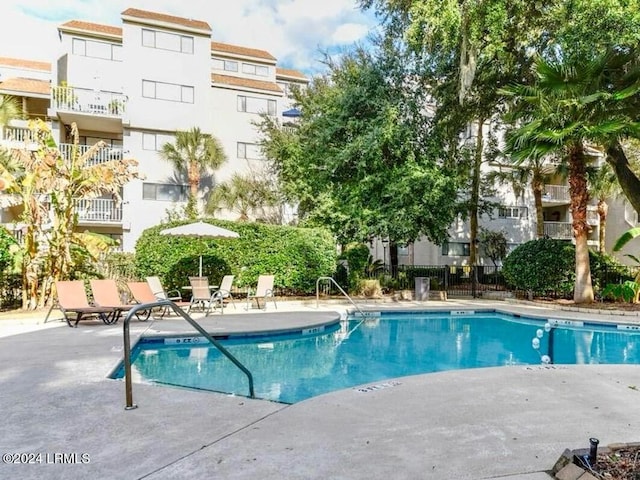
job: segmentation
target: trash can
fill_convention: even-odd
[[[415,292],[414,299],[418,301],[424,301],[429,299],[430,285],[430,277],[415,277]]]

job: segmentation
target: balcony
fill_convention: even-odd
[[[102,224],[113,225],[122,223],[122,205],[116,205],[115,200],[111,199],[81,199],[77,201],[76,208],[76,212],[78,215],[78,220],[80,224]]]
[[[1,145],[9,149],[21,149],[38,150],[38,145],[32,131],[26,127],[13,127],[5,126],[0,131],[0,145]]]
[[[58,86],[51,89],[51,105],[49,115],[53,117],[57,115],[66,125],[75,122],[82,129],[101,131],[120,132],[128,96],[119,93],[79,88]]]
[[[555,185],[545,185],[543,194],[542,199],[543,204],[566,204],[570,202],[569,186]]]
[[[121,160],[123,157],[123,151],[122,147],[105,147],[97,150],[87,162],[85,165],[90,166],[115,160]],[[67,158],[67,159],[71,157],[73,149],[73,144],[60,144],[59,149],[63,157]],[[79,145],[78,150],[80,155],[84,155],[93,146],[85,145]]]
[[[573,233],[572,226],[571,222],[550,222],[544,221],[544,235],[550,238],[554,239],[569,240],[573,239]]]

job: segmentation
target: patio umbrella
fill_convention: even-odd
[[[239,238],[239,233],[220,227],[201,221],[196,222],[162,230],[159,234],[166,235],[184,236],[202,238]],[[202,277],[202,254],[199,257],[199,276]]]

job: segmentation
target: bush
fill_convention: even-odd
[[[539,294],[551,292],[563,295],[567,295],[573,292],[575,272],[575,246],[568,242],[552,239],[540,239],[527,242],[514,249],[504,260],[502,272],[509,285],[517,290],[522,290]]]
[[[281,290],[285,289],[293,293],[314,293],[317,277],[332,275],[336,268],[336,248],[332,237],[327,230],[315,228],[302,228],[245,222],[236,222],[206,219],[210,223],[237,232],[241,237],[233,239],[201,239],[186,237],[161,235],[160,230],[188,223],[184,221],[163,224],[145,230],[136,244],[136,275],[141,278],[152,275],[160,276],[166,289],[177,289],[188,284],[188,277],[198,273],[199,255],[203,255],[203,275],[207,276],[211,283],[218,284],[225,274],[235,274],[234,287],[255,286],[259,274],[275,274],[275,286]]]
[[[349,292],[359,292],[361,279],[365,277],[365,270],[368,264],[370,256],[369,249],[363,243],[351,243],[346,246],[339,258],[346,261],[348,273],[347,278],[347,288]]]

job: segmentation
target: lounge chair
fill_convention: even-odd
[[[115,310],[115,318],[113,323],[117,322],[123,312],[127,312],[133,308],[137,304],[127,303],[123,303],[118,286],[115,280],[111,279],[99,279],[101,280],[92,279],[90,284],[95,304],[98,306],[111,308]],[[144,310],[136,313],[137,318],[141,321],[145,321],[150,317],[151,310]]]
[[[207,316],[212,309],[220,305],[221,313],[223,313],[224,306],[222,294],[219,290],[212,290],[207,277],[189,277],[189,281],[192,289],[192,298],[187,312],[189,312],[197,305],[201,306]]]
[[[157,299],[165,299],[173,301],[174,303],[178,303],[182,302],[182,298],[181,293],[177,290],[166,291],[164,288],[160,279],[158,276],[148,276],[146,280]]]
[[[267,303],[267,299],[271,298],[277,310],[277,306],[273,290],[274,286],[274,275],[260,275],[258,278],[257,286],[253,294],[250,289],[247,294],[247,303],[246,310],[249,310],[252,300],[255,299],[258,308],[260,308],[260,299],[264,300],[263,310],[266,310]]]
[[[147,281],[142,282],[127,282],[127,286],[134,301],[138,303],[156,303],[159,299],[154,293],[151,287]],[[171,307],[157,307],[153,309],[159,312],[161,317],[168,313],[171,314]],[[184,307],[189,305],[189,302],[175,301],[176,305],[180,307]]]
[[[79,320],[98,316],[106,325],[114,323],[117,319],[117,312],[115,308],[102,306],[95,306],[90,303],[87,297],[84,282],[80,280],[72,281],[56,281],[55,286],[57,297],[57,307],[62,313],[69,327],[77,327]],[[75,314],[75,324],[71,325],[71,319],[70,314]]]

